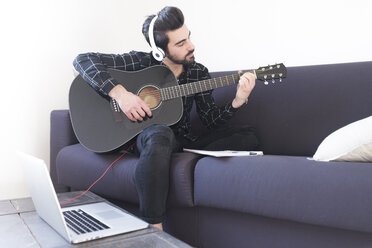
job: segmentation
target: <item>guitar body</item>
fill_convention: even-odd
[[[141,122],[134,122],[128,119],[122,111],[115,113],[108,99],[98,94],[81,76],[77,76],[74,80],[70,88],[69,97],[70,115],[74,131],[80,143],[88,149],[98,153],[111,151],[120,147],[130,140],[149,126],[155,124],[173,125],[179,121],[183,113],[182,97],[162,101],[159,95],[153,96],[152,89],[159,89],[174,86],[178,86],[177,80],[171,70],[164,66],[153,66],[140,71],[132,72],[128,72],[111,69],[108,70],[111,76],[114,78],[128,90],[134,94],[139,95],[144,101],[149,103],[152,113],[153,118],[147,118]],[[150,90],[150,99],[143,99],[141,95],[146,90]]]

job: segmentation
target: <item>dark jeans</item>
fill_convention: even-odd
[[[163,125],[152,125],[139,134],[136,141],[137,145],[137,152],[140,156],[135,173],[136,187],[138,192],[140,204],[140,214],[142,219],[152,224],[163,222],[165,218],[166,203],[168,194],[169,184],[169,176],[171,156],[173,152],[181,151],[183,147],[187,148],[211,150],[253,150],[257,148],[258,142],[252,128],[246,127],[233,128],[233,127],[212,130],[205,134],[195,141],[191,141],[183,136],[175,136],[171,128]]]

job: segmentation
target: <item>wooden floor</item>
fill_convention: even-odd
[[[76,245],[70,244],[57,233],[45,222],[38,216],[34,208],[33,201],[29,198],[0,201],[0,247],[5,247],[9,248],[16,247],[26,247],[30,248],[37,247],[106,247],[140,248],[153,247],[183,247],[188,248],[189,246],[166,233],[152,227],[138,231],[87,242]],[[68,206],[77,205],[90,202],[104,201],[104,199],[90,192],[82,198],[66,205]],[[70,192],[57,195],[60,201],[69,199],[80,193],[78,192]]]

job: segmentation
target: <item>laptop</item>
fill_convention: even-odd
[[[147,228],[149,224],[136,217],[105,202],[86,204],[70,207],[61,208],[48,171],[45,162],[42,160],[27,154],[18,152],[19,161],[23,168],[25,178],[36,210],[39,216],[64,238],[71,243],[78,243],[110,236],[130,232]]]

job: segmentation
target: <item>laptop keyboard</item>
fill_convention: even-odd
[[[76,210],[74,210],[64,211],[63,214],[67,224],[67,226],[77,234],[81,234],[93,232],[111,228],[106,225],[90,215],[80,209]]]

